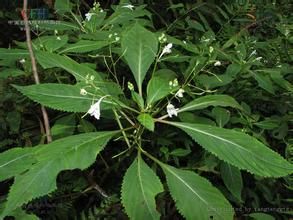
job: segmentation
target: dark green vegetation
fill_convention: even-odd
[[[45,22],[33,23],[31,27],[33,35],[32,43],[37,62],[41,85],[33,85],[32,68],[23,32],[16,26],[7,24],[9,20],[21,19],[16,11],[2,10],[0,15],[6,28],[1,39],[0,58],[0,138],[0,182],[1,189],[0,218],[15,219],[160,219],[225,219],[289,219],[292,214],[292,160],[293,156],[292,119],[292,49],[292,7],[289,2],[243,1],[188,1],[184,3],[170,0],[154,2],[150,1],[116,2],[104,1],[99,4],[82,1],[75,3],[64,0],[56,0],[54,5],[30,5],[31,9],[35,7],[46,9]],[[47,144],[40,104],[46,107],[49,114],[53,142]]]

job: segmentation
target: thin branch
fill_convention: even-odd
[[[27,44],[30,56],[32,67],[33,76],[36,84],[40,84],[39,75],[38,75],[36,63],[34,53],[32,47],[31,37],[29,24],[27,14],[27,0],[23,0],[23,7],[22,16],[24,21],[26,37]],[[43,119],[45,127],[45,131],[47,139],[47,143],[53,142],[52,141],[51,133],[48,115],[46,109],[42,106],[41,105],[42,116],[43,114]]]

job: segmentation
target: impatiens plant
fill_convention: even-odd
[[[231,176],[242,182],[241,171],[246,171],[257,176],[277,178],[292,174],[293,166],[276,152],[271,149],[262,142],[234,125],[224,128],[230,119],[230,113],[237,117],[249,117],[244,105],[230,95],[215,89],[233,81],[236,76],[249,72],[255,61],[239,62],[246,57],[237,58],[222,51],[215,45],[204,42],[186,42],[161,32],[156,32],[151,22],[149,14],[142,6],[136,7],[123,3],[114,8],[114,13],[107,17],[105,12],[97,4],[85,16],[75,15],[72,22],[63,21],[49,28],[58,30],[52,35],[40,36],[33,41],[37,62],[43,69],[43,74],[63,71],[72,75],[75,83],[49,82],[29,86],[11,85],[26,97],[50,109],[74,113],[82,120],[87,119],[97,126],[98,132],[81,132],[58,139],[48,144],[43,144],[29,148],[15,147],[0,154],[0,181],[14,177],[14,181],[7,196],[1,216],[11,216],[19,214],[21,207],[32,200],[51,193],[57,188],[56,179],[62,170],[86,169],[93,164],[104,149],[113,148],[121,152],[117,155],[113,154],[114,160],[127,157],[129,162],[125,161],[126,169],[122,183],[117,183],[121,188],[121,201],[126,213],[130,219],[159,219],[162,213],[158,207],[158,197],[165,192],[169,192],[179,213],[186,219],[233,219],[234,211],[232,206],[221,190],[202,175],[194,157],[194,165],[180,166],[179,158],[186,157],[191,151],[202,149],[220,164],[225,185]],[[0,57],[4,62],[27,59],[28,55],[25,47],[21,49],[1,49]],[[234,189],[227,184],[228,189],[236,199],[241,200],[241,184]],[[211,71],[219,67],[224,72],[215,82]],[[172,155],[178,156],[174,161],[166,159],[167,151]],[[78,34],[78,38],[69,40],[73,33]],[[212,40],[212,32],[207,32],[206,37]],[[168,145],[159,140],[168,139],[169,134]],[[206,88],[200,87],[207,80]],[[166,151],[163,146],[171,146]],[[182,140],[189,140],[189,145]],[[116,140],[119,144],[112,145]]]

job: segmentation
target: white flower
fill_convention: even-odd
[[[95,104],[91,105],[91,106],[87,113],[91,115],[92,116],[94,116],[98,121],[100,118],[100,107],[101,101],[108,95],[101,97]]]
[[[214,49],[211,45],[209,48],[209,53],[211,53],[215,50]]]
[[[57,40],[61,40],[61,39],[58,35]]]
[[[175,97],[182,98],[183,96],[184,91],[185,93],[184,89],[181,88],[176,92]]]
[[[85,96],[86,94],[87,96],[87,91],[84,89],[80,89],[80,94]]]
[[[160,59],[164,54],[168,54],[172,52],[171,49],[173,45],[174,44],[170,43],[166,45],[163,49],[163,50],[158,59]]]
[[[221,66],[221,62],[220,61],[216,61],[214,64],[214,66]]]
[[[262,58],[263,57],[258,57],[254,60],[260,61]]]
[[[26,61],[23,57],[19,62],[22,64],[24,64]]]
[[[119,41],[120,39],[120,37],[115,37],[115,41]]]
[[[169,117],[172,118],[173,115],[177,116],[177,111],[174,106],[175,105],[173,105],[170,103],[168,103],[167,108],[167,112]]]
[[[257,51],[256,53],[256,50],[253,50],[251,54],[248,56],[250,57],[254,55],[256,55]]]
[[[130,4],[128,4],[121,7],[123,8],[127,8],[131,10],[133,10],[134,6]]]
[[[91,17],[93,17],[91,16],[95,14],[93,13],[87,13],[86,15],[85,13],[86,20],[89,21],[90,21]]]

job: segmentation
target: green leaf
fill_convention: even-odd
[[[10,59],[15,60],[25,58],[29,56],[29,52],[27,50],[21,49],[12,49],[0,48],[0,59]]]
[[[76,43],[67,45],[60,53],[83,53],[98,50],[110,44],[110,41],[97,41],[85,40],[81,40]]]
[[[56,13],[60,14],[61,15],[62,15],[66,12],[70,12],[72,8],[72,2],[71,4],[70,0],[55,0],[54,8]]]
[[[0,154],[0,181],[10,178],[25,171],[30,168],[32,164],[36,162],[36,160],[32,152],[32,148],[15,148],[8,150]]]
[[[255,73],[252,71],[250,71],[255,79],[257,81],[259,86],[268,92],[272,94],[275,94],[275,90],[273,86],[273,84],[269,76],[267,75],[265,75],[259,72],[260,73]]]
[[[80,94],[80,87],[72,85],[60,84],[56,84],[50,83],[48,84],[44,84],[25,86],[18,86],[14,85],[15,88],[23,94],[33,100],[45,106],[58,110],[70,112],[87,112],[89,109],[92,103],[97,101],[101,96],[98,96],[94,98],[86,95],[86,96]],[[104,105],[112,103],[106,98],[101,102],[101,109],[106,109],[110,108],[110,105]]]
[[[213,116],[214,116],[219,127],[223,127],[229,122],[230,118],[230,112],[227,110],[223,108],[219,107],[215,107],[212,111]]]
[[[125,58],[133,74],[137,84],[139,90],[139,94],[142,95],[142,83],[149,68],[155,59],[158,48],[158,43],[157,39],[154,34],[143,27],[137,23],[132,27],[123,35],[122,42],[122,49],[124,54],[124,58]]]
[[[242,132],[206,125],[174,122],[164,122],[182,129],[193,138],[193,139],[208,151],[209,151],[221,159],[241,169],[244,169],[256,175],[267,177],[276,177],[287,176],[293,172],[293,166],[278,154],[267,147],[256,139]]]
[[[8,69],[4,69],[0,71],[0,79],[6,79],[10,77],[16,77],[25,75],[25,72],[21,70],[12,68],[6,68]]]
[[[140,96],[139,95],[139,94],[134,91],[131,91],[132,100],[135,101],[142,111],[143,108],[144,110],[144,99]]]
[[[14,216],[15,219],[28,220],[37,220],[41,219],[39,218],[35,215],[26,213],[23,209],[19,208],[16,209],[16,211],[15,209],[11,215]]]
[[[150,115],[146,113],[141,113],[143,114],[140,114],[137,118],[140,123],[149,130],[151,131],[155,131],[154,130],[155,125],[154,120],[151,115]]]
[[[202,85],[208,89],[213,89],[219,87],[221,87],[227,85],[233,81],[241,70],[241,65],[235,63],[231,63],[227,68],[224,74],[212,74],[214,75],[206,74],[201,74],[195,79]]]
[[[73,135],[74,131],[76,127],[75,115],[74,114],[70,114],[59,119],[55,122],[51,129],[51,132],[53,140],[54,140],[71,135]]]
[[[266,118],[265,120],[258,122],[257,122],[252,125],[255,125],[263,129],[265,129],[269,130],[274,129],[280,126],[280,125],[282,121],[282,119],[280,118]]]
[[[225,185],[227,188],[232,194],[236,198],[240,201],[242,201],[241,197],[241,193],[243,186],[242,178],[241,173],[239,169],[231,165],[224,162],[222,162],[220,168],[221,176]]]
[[[45,36],[37,38],[33,41],[33,46],[38,50],[40,50],[44,49],[42,47],[46,48],[46,50],[51,52],[56,50],[60,48],[66,44],[68,40],[68,36],[66,35],[62,35],[64,36]]]
[[[36,57],[41,66],[46,69],[49,68],[58,67],[63,69],[67,71],[73,75],[76,79],[77,80],[81,80],[85,81],[87,76],[94,76],[95,79],[99,81],[103,81],[100,75],[94,70],[87,66],[82,64],[80,64],[68,57],[48,52],[40,51],[36,52]]]
[[[90,166],[95,160],[97,155],[105,146],[111,137],[118,132],[112,131],[108,132],[98,132],[82,134],[60,139],[49,144],[32,148],[37,159],[37,163],[32,166],[30,170],[22,174],[16,176],[14,184],[12,186],[8,195],[6,206],[2,216],[9,214],[17,208],[33,199],[47,194],[56,189],[56,178],[59,172],[63,170],[76,169],[84,169]]]
[[[147,103],[149,106],[156,102],[157,101],[165,97],[170,94],[170,93],[176,89],[178,89],[178,87],[175,88],[169,85],[169,82],[174,80],[176,76],[174,72],[167,69],[163,69],[156,72],[149,82],[147,88]]]
[[[212,216],[214,220],[215,219],[232,220],[234,212],[232,207],[226,199],[217,188],[216,188],[206,179],[191,171],[182,170],[160,163],[160,167],[161,166],[167,178],[167,182],[169,190],[177,208],[184,217],[188,220],[200,219],[203,220],[209,220]]]
[[[61,31],[72,30],[79,31],[80,29],[80,28],[77,24],[70,22],[63,21],[57,20],[50,20],[50,22],[46,22],[36,23],[37,24],[32,23],[32,28],[40,30],[56,30]]]
[[[182,157],[186,156],[191,153],[191,150],[189,149],[178,148],[174,149],[174,150],[170,152],[170,155],[178,157]]]
[[[156,204],[155,197],[158,193],[163,192],[163,187],[159,179],[152,169],[147,166],[139,155],[133,162],[131,166],[128,169],[124,177],[122,187],[122,192],[121,199],[122,197],[122,202],[130,219],[142,219],[140,220],[149,219],[160,219],[160,215],[156,209]]]
[[[201,97],[194,100],[185,105],[177,111],[180,112],[197,110],[206,108],[210,106],[214,106],[231,107],[235,108],[242,109],[242,108],[235,99],[227,95],[208,95]]]

